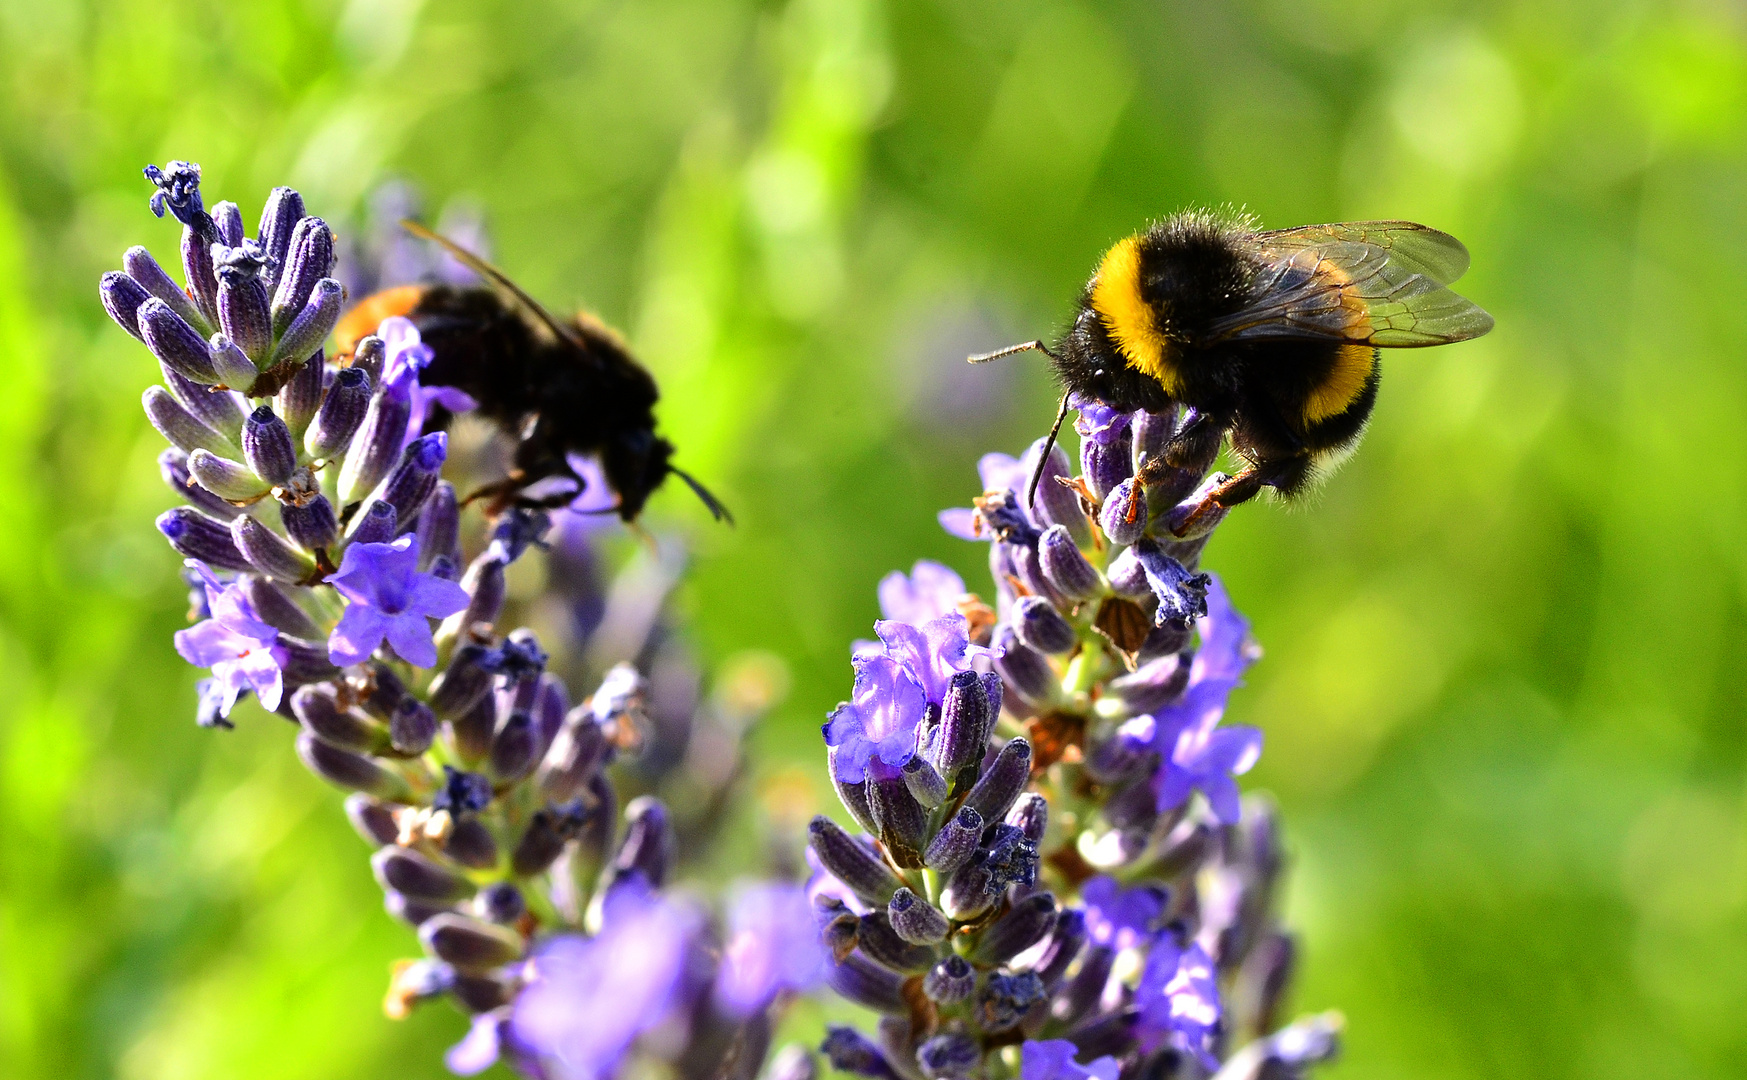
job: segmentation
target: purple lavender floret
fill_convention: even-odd
[[[1190,1055],[1211,1072],[1218,1069],[1219,1061],[1212,1051],[1221,1026],[1222,1008],[1213,961],[1198,943],[1181,950],[1167,939],[1154,944],[1136,989],[1135,999],[1139,1009],[1145,1040],[1157,1044],[1168,1044]]]
[[[153,164],[145,165],[143,173],[156,189],[150,199],[149,206],[155,217],[162,218],[167,211],[182,224],[211,240],[217,240],[217,228],[212,219],[205,211],[200,191],[201,171],[198,164],[173,160],[161,169]]]
[[[283,670],[288,652],[278,642],[279,632],[259,618],[252,603],[236,583],[222,583],[203,562],[191,559],[185,563],[200,575],[211,617],[174,635],[175,648],[190,664],[212,669],[212,678],[202,689],[201,715],[208,715],[210,706],[219,718],[228,718],[241,691],[252,690],[267,710],[278,709],[284,687]]]
[[[429,619],[451,615],[468,606],[468,594],[453,582],[417,570],[418,538],[410,533],[388,544],[350,544],[338,572],[328,581],[350,604],[328,640],[333,662],[344,667],[365,661],[385,640],[400,658],[419,667],[433,667],[438,659]]]
[[[629,882],[612,890],[605,899],[601,932],[591,939],[567,934],[548,941],[532,958],[530,983],[515,1000],[509,1024],[516,1043],[558,1077],[590,1080],[611,1076],[638,1036],[662,1023],[679,1003],[688,957],[701,924],[694,910]]]
[[[964,582],[957,573],[942,564],[927,560],[918,560],[909,575],[894,570],[880,581],[878,588],[879,602],[883,618],[919,627],[941,617],[956,614],[958,602],[965,592]]]
[[[804,992],[821,983],[828,973],[828,958],[816,935],[807,931],[814,917],[814,906],[805,888],[781,883],[762,883],[742,886],[730,901],[727,936],[716,986],[717,1000],[733,1014],[744,1017],[763,1010],[779,992]]]
[[[1081,1066],[1077,1061],[1078,1049],[1071,1041],[1063,1039],[1038,1041],[1025,1041],[1021,1050],[1020,1080],[1117,1080],[1121,1065],[1116,1058],[1106,1055]]]

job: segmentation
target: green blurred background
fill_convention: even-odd
[[[795,677],[787,705],[756,734],[763,788],[821,775],[815,724],[848,688],[847,642],[868,630],[878,576],[922,556],[945,559],[986,590],[983,548],[946,538],[933,514],[970,496],[978,453],[1019,450],[1047,425],[1053,390],[1035,357],[971,370],[962,355],[1059,327],[1102,247],[1157,215],[1194,203],[1241,203],[1271,226],[1368,217],[1410,217],[1456,233],[1475,253],[1464,289],[1498,317],[1491,337],[1445,350],[1393,354],[1366,445],[1306,508],[1253,504],[1232,517],[1209,551],[1269,653],[1232,709],[1270,739],[1253,781],[1283,801],[1297,862],[1289,912],[1307,940],[1299,1007],[1345,1009],[1350,1049],[1330,1079],[1747,1076],[1746,622],[1747,316],[1747,26],[1736,4],[1270,0],[1189,5],[993,0],[282,1],[0,3],[0,940],[0,1077],[401,1077],[442,1075],[439,1052],[464,1026],[447,1007],[392,1024],[378,1010],[388,962],[416,945],[387,915],[336,796],[298,768],[285,726],[249,708],[232,734],[194,728],[191,671],[169,649],[186,601],[151,517],[169,502],[137,399],[155,372],[96,304],[96,279],[134,242],[172,253],[176,231],[148,216],[141,164],[185,157],[205,166],[207,199],[236,198],[251,223],[270,185],[298,185],[314,212],[345,222],[389,175],[485,208],[499,262],[556,307],[583,302],[625,329],[664,384],[663,428],[740,515],[738,530],[714,528],[677,484],[657,498],[650,517],[693,534],[699,555],[682,598],[706,658],[758,647],[783,656]]]

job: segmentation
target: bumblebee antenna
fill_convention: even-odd
[[[1058,411],[1028,484],[1025,505],[1029,509],[1034,503],[1035,493],[1056,442],[1059,430],[1069,409],[1072,391],[1063,394]],[[1027,344],[1014,349],[1031,347]]]
[[[711,512],[715,520],[725,522],[731,526],[735,526],[735,519],[726,506],[696,479],[679,468],[669,465],[667,469],[687,484]]]
[[[1045,345],[1043,341],[1035,339],[1022,343],[1013,345],[987,353],[970,355],[966,360],[970,363],[984,363],[1022,352],[1036,350],[1059,362],[1063,358]]]
[[[411,218],[404,218],[398,223],[411,234],[439,245],[460,262],[482,277],[509,292],[562,340],[576,341],[575,334],[501,271],[472,252]]]

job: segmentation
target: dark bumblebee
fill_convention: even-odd
[[[1240,504],[1268,486],[1289,497],[1308,487],[1319,465],[1332,463],[1356,446],[1375,403],[1380,373],[1379,349],[1433,346],[1479,337],[1494,326],[1489,314],[1446,287],[1466,271],[1470,258],[1462,243],[1442,232],[1406,221],[1367,221],[1255,232],[1251,222],[1195,211],[1179,214],[1110,247],[1082,294],[1075,322],[1053,350],[1035,341],[971,359],[974,363],[1033,347],[1048,354],[1066,392],[1050,437],[1052,442],[1074,393],[1124,411],[1160,411],[1176,403],[1193,409],[1193,419],[1164,450],[1161,464],[1227,432],[1245,467],[1214,490],[1197,511]]]
[[[563,504],[574,492],[533,500],[524,494],[533,484],[556,476],[583,482],[567,461],[567,454],[597,455],[608,484],[618,496],[616,511],[627,523],[636,520],[650,495],[671,473],[689,485],[718,520],[733,521],[725,507],[696,480],[672,464],[673,444],[655,434],[656,383],[617,333],[586,312],[561,322],[495,268],[446,239],[411,221],[402,223],[413,234],[440,244],[495,287],[409,286],[388,289],[364,298],[342,319],[335,332],[337,355],[350,355],[358,341],[391,315],[406,316],[435,354],[420,381],[460,389],[478,401],[478,412],[516,442],[510,475],[469,496],[489,499],[496,510],[515,503]]]

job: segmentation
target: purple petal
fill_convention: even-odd
[[[450,1071],[460,1076],[471,1076],[483,1071],[497,1062],[501,1047],[501,1030],[505,1017],[496,1011],[475,1016],[466,1036],[446,1052],[444,1060]]]
[[[978,463],[978,471],[984,492],[1007,491],[1018,491],[1028,480],[1022,462],[1013,456],[998,452],[983,454]]]
[[[1217,820],[1224,825],[1235,825],[1241,820],[1241,805],[1238,786],[1230,777],[1223,773],[1208,773],[1200,776],[1197,783],[1205,796]]]
[[[232,661],[254,646],[254,642],[238,634],[215,618],[205,620],[185,630],[177,631],[173,636],[174,645],[178,653],[191,664],[201,667],[211,667],[220,662]]]
[[[277,709],[280,703],[283,689],[283,677],[282,666],[286,659],[284,647],[276,646],[266,649],[255,649],[235,662],[236,670],[258,697],[263,708],[272,711]]]
[[[953,570],[939,563],[922,560],[915,563],[910,576],[895,570],[880,581],[878,593],[882,614],[886,619],[917,625],[942,616],[956,613],[958,600],[965,593],[964,582]]]
[[[1188,771],[1166,760],[1154,778],[1153,785],[1157,810],[1163,814],[1182,806],[1187,800],[1195,787],[1195,776]]]
[[[1208,585],[1206,596],[1207,614],[1197,623],[1201,646],[1195,658],[1191,674],[1193,680],[1227,680],[1235,682],[1259,656],[1259,651],[1249,637],[1249,624],[1234,608],[1220,578],[1213,574]]]
[[[465,392],[453,387],[440,386],[427,389],[429,399],[452,413],[471,411],[478,407],[477,401]]]
[[[380,646],[387,632],[388,617],[375,608],[363,603],[356,603],[349,606],[330,635],[328,643],[331,662],[343,667],[363,662]]]
[[[938,522],[946,532],[961,539],[973,541],[983,541],[991,538],[982,531],[980,517],[975,510],[968,508],[952,508],[939,511],[937,517]]]
[[[456,583],[428,574],[416,574],[406,608],[408,613],[439,618],[443,618],[466,608],[470,599],[466,591]]]
[[[1258,728],[1237,725],[1217,729],[1208,734],[1202,747],[1196,755],[1198,768],[1214,773],[1239,775],[1248,772],[1259,758],[1263,744],[1263,734]]]
[[[386,619],[385,635],[391,647],[400,658],[417,667],[430,668],[436,664],[437,656],[430,624],[426,615],[407,612]]]

